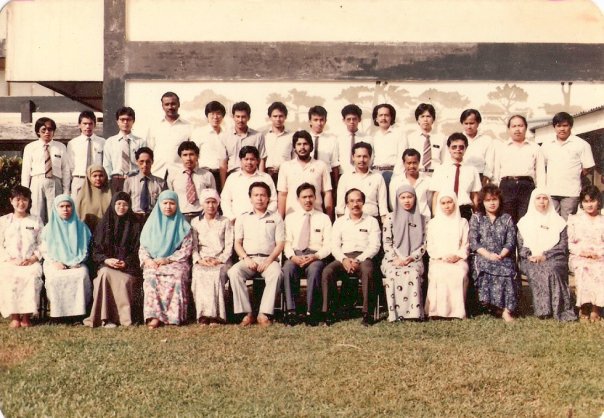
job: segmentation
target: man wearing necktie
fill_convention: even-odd
[[[115,117],[120,131],[115,135],[107,139],[104,149],[103,161],[103,165],[110,179],[111,188],[114,194],[123,189],[125,180],[132,174],[136,174],[137,161],[135,156],[137,151],[141,148],[146,146],[146,139],[133,135],[132,131],[135,120],[135,110],[129,107],[122,107],[116,111]]]
[[[437,167],[445,161],[445,146],[444,141],[440,136],[436,135],[433,128],[436,117],[436,110],[431,104],[421,103],[416,109],[414,114],[419,130],[408,135],[408,147],[417,150],[421,157],[419,169],[424,173],[430,177]]]
[[[346,129],[345,133],[338,138],[338,151],[340,166],[340,176],[347,172],[353,171],[354,165],[352,158],[352,149],[355,144],[361,142],[365,142],[369,144],[373,147],[373,142],[372,138],[366,136],[359,131],[359,124],[361,121],[362,111],[358,105],[350,104],[341,109],[342,119]],[[374,163],[372,160],[370,166]]]
[[[78,118],[78,126],[81,132],[79,136],[69,141],[67,145],[67,149],[69,165],[71,176],[71,195],[75,198],[83,186],[86,182],[86,171],[89,166],[93,164],[103,165],[103,152],[105,144],[105,139],[94,134],[97,119],[93,111],[82,111]]]
[[[300,208],[285,217],[285,228],[286,236],[284,252],[287,259],[283,268],[283,274],[287,313],[285,321],[289,325],[295,325],[297,321],[295,300],[299,292],[301,275],[305,275],[307,279],[306,299],[307,303],[305,319],[309,325],[315,325],[319,322],[316,317],[316,309],[313,305],[314,295],[320,288],[322,271],[331,252],[330,248],[331,232],[331,221],[328,215],[314,208],[316,197],[316,189],[314,185],[306,182],[297,187],[296,192]]]
[[[132,205],[132,209],[139,219],[144,222],[155,205],[159,195],[166,187],[164,180],[156,176],[151,173],[153,163],[154,155],[153,151],[147,147],[142,147],[136,151],[135,156],[139,171],[128,176],[124,183],[123,191],[131,195]]]

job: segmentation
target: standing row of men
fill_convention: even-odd
[[[509,139],[504,142],[494,140],[480,133],[481,114],[475,109],[466,109],[459,118],[465,132],[451,135],[447,140],[432,133],[436,114],[433,105],[422,103],[416,109],[417,132],[406,136],[396,125],[396,110],[389,103],[375,106],[372,117],[376,130],[372,137],[363,136],[357,129],[363,112],[354,104],[346,105],[341,112],[346,133],[337,137],[324,132],[328,113],[322,106],[313,106],[308,111],[309,131],[290,132],[286,129],[287,107],[277,101],[267,108],[272,127],[264,134],[248,127],[252,109],[246,102],[238,102],[231,108],[235,127],[229,132],[222,125],[227,110],[220,102],[212,101],[204,107],[209,126],[194,130],[179,114],[180,101],[176,93],[166,92],[161,99],[164,117],[150,128],[146,139],[131,134],[136,112],[125,106],[115,113],[120,132],[106,140],[94,134],[96,119],[93,112],[82,112],[78,119],[81,135],[71,140],[66,147],[51,139],[57,126],[48,118],[40,118],[34,127],[40,140],[26,146],[23,162],[22,185],[32,188],[32,211],[45,219],[56,191],[76,194],[85,182],[86,168],[92,164],[103,164],[114,190],[120,190],[139,191],[139,212],[147,214],[162,187],[183,191],[183,212],[192,217],[202,210],[190,188],[213,187],[223,191],[223,211],[232,219],[250,204],[240,204],[251,181],[264,181],[268,175],[275,190],[272,196],[282,217],[297,207],[295,192],[297,186],[306,180],[318,190],[315,205],[331,217],[345,213],[345,192],[354,186],[363,191],[367,199],[365,210],[372,216],[383,217],[392,206],[392,191],[405,182],[417,188],[422,213],[428,215],[435,197],[430,192],[446,185],[460,191],[460,204],[467,215],[476,206],[475,197],[482,184],[494,181],[503,189],[504,207],[517,220],[524,214],[530,193],[538,182],[547,187],[558,210],[565,218],[577,208],[581,177],[594,168],[594,161],[589,143],[571,134],[573,118],[565,112],[557,113],[552,121],[557,135],[540,146],[526,139],[527,122],[523,116],[513,115],[508,122]],[[148,169],[151,163],[151,174],[144,174]]]

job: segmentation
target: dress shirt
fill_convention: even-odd
[[[233,130],[226,134],[222,139],[226,157],[228,161],[227,171],[230,171],[240,168],[240,163],[239,152],[243,146],[253,146],[257,148],[260,155],[260,159],[264,159],[267,158],[264,135],[261,133],[248,127],[248,130],[245,136],[240,136]]]
[[[244,213],[237,217],[235,224],[235,240],[242,240],[244,251],[248,254],[263,254],[270,255],[275,248],[277,242],[281,242],[285,241],[285,232],[284,223],[279,213],[268,210],[264,214],[259,215],[252,211]]]
[[[335,221],[332,228],[332,243],[331,247],[333,256],[338,261],[342,262],[346,257],[345,253],[356,252],[362,253],[356,257],[361,262],[368,258],[374,257],[378,252],[380,248],[381,232],[377,220],[373,217],[363,213],[360,219],[356,220],[351,219],[349,215],[342,216]]]
[[[446,144],[446,140],[442,137],[431,132],[430,134],[431,152],[432,163],[431,164],[432,169],[436,169],[436,167],[446,161],[448,154]],[[420,154],[420,169],[423,168],[423,164],[421,160],[423,157],[423,151],[425,139],[421,131],[417,131],[407,136],[408,143],[408,147],[417,150]]]
[[[151,148],[154,152],[153,174],[161,178],[165,177],[166,171],[170,165],[180,165],[181,161],[178,152],[178,147],[182,142],[190,140],[192,127],[188,122],[180,118],[172,123],[163,118],[158,123],[150,128],[146,138],[147,146]]]
[[[431,219],[431,205],[432,193],[430,190],[431,177],[421,172],[420,173],[413,186],[416,193],[417,202],[420,213],[428,219]],[[393,211],[395,206],[399,204],[396,194],[398,188],[403,185],[411,185],[411,184],[407,178],[405,172],[393,175],[389,187],[390,204]]]
[[[200,212],[203,208],[199,199],[202,190],[207,188],[216,189],[216,185],[214,177],[210,171],[197,167],[192,174],[192,178],[197,194],[198,198],[195,203],[191,204],[187,199],[187,185],[188,175],[187,170],[181,167],[178,171],[170,169],[168,176],[167,183],[168,188],[178,194],[179,198],[179,205],[182,213]]]
[[[265,133],[265,144],[267,155],[266,168],[270,167],[278,169],[284,161],[288,161],[292,159],[292,140],[293,134],[286,129],[281,133],[277,134],[270,130]]]
[[[348,171],[352,171],[354,168],[350,162],[351,158],[351,133],[347,131],[345,133],[337,137],[340,172],[342,174]],[[373,138],[366,136],[359,131],[355,132],[355,144],[360,142],[364,142],[369,144],[373,147]],[[372,157],[369,163],[370,167],[373,163],[373,159],[374,153],[372,153]]]
[[[331,180],[328,167],[323,161],[312,158],[305,164],[297,158],[283,163],[279,172],[277,188],[278,192],[287,192],[286,209],[286,214],[290,213],[301,208],[297,199],[296,189],[303,183],[307,182],[315,186],[316,192],[315,209],[321,211],[323,202],[322,193],[332,190]]]
[[[306,248],[297,248],[306,213],[310,213],[310,237],[308,249],[315,251],[315,255],[320,259],[324,259],[331,254],[331,235],[332,225],[329,216],[317,210],[313,210],[309,212],[302,210],[298,210],[286,216],[285,221],[285,232],[286,234],[284,252],[286,257],[290,258],[295,255],[295,250],[303,251]]]
[[[204,127],[195,129],[192,134],[192,140],[196,143],[200,150],[198,163],[200,167],[212,170],[219,170],[220,162],[226,158],[226,152],[223,145],[223,138],[226,132],[222,128],[219,134],[209,125]]]
[[[81,135],[70,140],[67,145],[67,152],[71,176],[80,176],[85,177],[87,168],[86,164],[87,160],[88,145],[87,136]],[[103,165],[103,151],[105,144],[105,139],[99,136],[93,134],[91,135],[92,159],[91,164]]]
[[[32,176],[40,175],[44,176],[45,170],[44,145],[47,145],[41,140],[37,140],[26,145],[24,149],[23,156],[21,179],[21,185],[29,188]],[[68,194],[70,189],[70,182],[71,178],[67,150],[66,146],[60,142],[52,140],[48,143],[51,159],[53,172],[53,176],[61,179],[62,183],[63,193]]]
[[[132,203],[132,212],[139,213],[143,212],[140,206],[140,198],[144,184],[143,179],[144,176],[140,173],[132,174],[125,180],[124,184],[123,191],[130,194]],[[159,195],[165,188],[165,183],[163,179],[151,174],[148,177],[148,187],[150,195],[150,204],[149,211],[152,210],[156,203]]]
[[[326,163],[330,169],[334,168],[339,166],[339,155],[338,142],[336,137],[327,133],[323,132],[321,134],[317,134],[311,131],[310,133],[313,140],[313,148],[315,145],[317,135],[319,143],[318,152],[318,159]],[[314,147],[312,152],[314,157]]]
[[[268,185],[271,191],[271,195],[268,207],[269,211],[273,212],[277,210],[277,192],[273,181],[270,175],[266,173],[257,170],[254,174],[250,175],[241,170],[234,172],[228,176],[221,194],[221,206],[224,216],[232,220],[244,213],[252,210],[252,206],[249,195],[249,188],[252,183],[257,182],[263,182]]]
[[[493,177],[493,181],[498,185],[503,177],[514,176],[512,177],[531,176],[538,186],[544,181],[544,168],[543,155],[540,146],[525,139],[520,146],[510,138],[507,141],[498,143],[495,150],[495,161]]]
[[[383,216],[388,213],[387,190],[383,176],[379,173],[368,169],[368,173],[363,173],[355,171],[346,173],[342,175],[338,183],[336,214],[341,215],[347,213],[347,209],[345,199],[346,192],[351,189],[356,188],[362,191],[365,195],[365,202],[363,208],[363,213],[372,216]]]
[[[543,142],[541,149],[543,154],[546,171],[545,183],[548,193],[553,196],[576,197],[580,196],[581,184],[581,173],[583,169],[589,169],[595,165],[591,147],[586,141],[576,136],[571,135],[564,141],[559,141],[554,137]]]
[[[461,163],[460,168],[458,196],[458,205],[465,205],[472,204],[472,200],[470,196],[470,192],[479,192],[482,187],[479,174],[475,167],[466,165]],[[455,181],[456,167],[452,161],[446,162],[436,168],[430,182],[430,190],[437,192],[444,190],[453,190]]]
[[[138,149],[147,146],[146,140],[131,134],[124,134],[120,132],[106,140],[103,153],[103,166],[110,177],[113,175],[127,175],[135,173],[138,171],[135,154]],[[129,138],[130,159],[131,163],[129,173],[122,173],[122,143],[125,138]]]
[[[463,158],[464,164],[474,166],[479,173],[489,178],[492,178],[495,155],[495,146],[496,144],[493,139],[478,132],[476,136],[472,139],[468,137],[468,146]]]
[[[373,151],[373,166],[379,166],[392,165],[396,174],[403,170],[402,156],[404,151],[408,148],[407,140],[402,130],[392,127],[385,131],[378,129],[374,132],[373,137],[374,150]]]

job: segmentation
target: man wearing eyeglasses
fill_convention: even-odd
[[[438,192],[442,190],[452,190],[456,193],[461,216],[469,221],[478,204],[478,193],[481,189],[481,182],[479,174],[475,167],[463,164],[463,158],[468,145],[467,137],[462,133],[453,133],[447,140],[447,146],[451,157],[449,161],[446,161],[436,168],[432,177],[430,186],[430,190],[434,192],[432,202],[432,212],[435,213],[436,206],[438,203]]]

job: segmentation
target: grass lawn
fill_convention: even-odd
[[[279,325],[267,329],[230,326],[203,329],[195,325],[148,330],[143,327],[92,330],[81,326],[41,325],[29,329],[9,330],[7,320],[0,321],[0,409],[7,418],[33,416],[71,417],[76,416],[122,417],[157,416],[359,416],[567,416],[596,417],[604,413],[604,381],[602,377],[604,352],[604,324],[561,324],[554,321],[525,318],[510,324],[485,316],[470,320],[391,324],[384,322],[364,329],[357,320],[342,322],[329,328],[300,326],[289,328]]]

